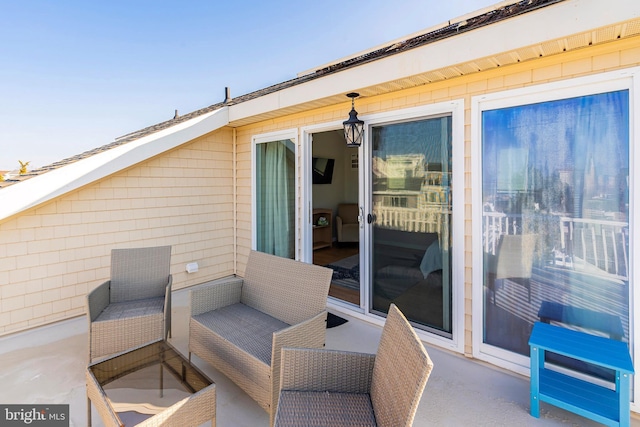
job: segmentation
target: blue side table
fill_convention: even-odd
[[[634,371],[627,343],[576,331],[536,321],[529,340],[531,373],[530,388],[530,414],[538,419],[540,400],[609,426],[630,426],[630,378]],[[545,367],[545,352],[555,353],[616,371],[614,390]]]

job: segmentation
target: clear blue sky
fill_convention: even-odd
[[[222,101],[225,87],[230,87],[232,96],[239,96],[295,77],[297,73],[384,43],[494,4],[499,0],[329,0],[315,1],[183,0],[120,0],[98,1],[74,0],[20,0],[2,2],[0,13],[0,170],[18,169],[18,160],[31,161],[29,168],[39,167],[111,142],[117,137],[173,117],[176,108],[182,114]]]

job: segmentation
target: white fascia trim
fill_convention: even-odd
[[[408,51],[368,63],[301,84],[245,102],[230,107],[230,122],[309,102],[392,81],[454,65],[492,56],[527,46],[576,34],[635,18],[640,17],[640,3],[636,0],[616,0],[614,8],[610,2],[599,0],[570,0],[534,11]]]
[[[395,39],[387,41],[382,44],[360,51],[330,62],[303,71],[297,74],[298,78],[308,75],[313,74],[316,70],[326,68],[333,65],[339,64],[346,61],[398,43],[401,43],[408,40],[449,26],[449,25],[459,23],[467,19],[473,18],[478,16],[501,8],[508,5],[516,3],[521,0],[505,0],[489,6],[473,11],[438,24]]]
[[[176,147],[200,136],[225,126],[229,123],[228,118],[228,106],[219,110],[213,111],[139,139],[108,150],[10,186],[2,190],[2,202],[0,206],[0,220],[4,219],[86,185]]]

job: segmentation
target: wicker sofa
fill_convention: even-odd
[[[331,269],[253,251],[249,255],[244,277],[207,284],[191,291],[191,314],[189,328],[189,359],[193,353],[223,373],[242,389],[270,414],[272,425],[278,398],[280,373],[280,352],[283,347],[322,348],[325,343],[327,310],[326,304],[332,273]]]

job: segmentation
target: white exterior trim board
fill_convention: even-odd
[[[21,182],[17,185],[8,186],[2,190],[2,202],[0,206],[0,220],[7,218],[25,210],[43,203],[129,167],[227,125],[228,121],[228,109],[225,107],[136,140],[105,151]]]
[[[334,96],[340,96],[351,91],[371,87],[444,68],[502,54],[526,47],[591,31],[598,28],[640,17],[640,3],[636,0],[618,0],[615,7],[600,0],[570,0],[501,21],[487,26],[401,53],[367,63],[248,101],[230,107],[230,122],[308,103]]]

